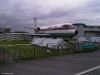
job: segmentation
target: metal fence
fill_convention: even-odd
[[[53,49],[46,47],[42,47],[34,45],[27,45],[29,44],[23,45],[9,45],[5,46],[4,44],[4,46],[0,46],[0,60],[2,60],[4,62],[12,62],[18,60],[19,60],[34,59],[47,57],[52,56],[56,56],[68,54],[82,51],[81,45],[83,44],[75,43],[73,44],[72,42],[69,46],[68,44],[68,47],[64,49],[60,49],[59,44],[57,48],[58,49]]]
[[[47,47],[41,47],[33,45],[10,45],[6,46],[0,46],[0,60],[1,60],[5,62],[11,61],[9,62],[17,60],[30,59],[40,58],[52,56],[57,56],[66,54],[71,51],[67,48],[65,49],[59,49],[59,45],[57,49],[51,49]]]

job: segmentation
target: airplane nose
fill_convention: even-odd
[[[78,34],[78,30],[75,30],[75,34]]]

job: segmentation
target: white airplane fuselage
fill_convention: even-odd
[[[71,24],[65,24],[67,23],[63,24],[57,24],[55,25],[43,26],[39,28],[41,29],[37,32],[40,34],[50,34],[50,36],[59,37],[71,37],[75,36],[78,32],[75,27]]]

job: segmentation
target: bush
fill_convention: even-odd
[[[81,46],[83,52],[87,52],[94,51],[98,49],[96,45],[92,43],[86,43]]]

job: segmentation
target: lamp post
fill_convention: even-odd
[[[5,39],[6,41],[6,29],[4,29],[4,33]]]

